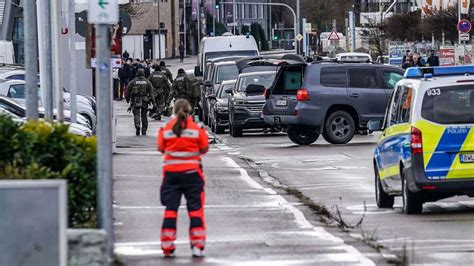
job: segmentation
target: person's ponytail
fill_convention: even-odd
[[[187,118],[191,108],[189,102],[184,99],[180,99],[175,102],[173,111],[177,119],[172,129],[174,134],[178,136],[179,137],[181,137],[183,130],[187,128]]]

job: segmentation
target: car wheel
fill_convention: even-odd
[[[377,166],[374,166],[375,176],[375,186],[376,202],[378,207],[381,208],[393,208],[394,202],[394,196],[392,196],[386,193],[383,189],[383,187],[380,179],[379,172]]]
[[[355,133],[355,124],[354,120],[350,114],[344,111],[337,111],[330,114],[325,123],[323,134],[324,139],[328,142],[332,144],[345,144],[349,142],[353,137]]]
[[[215,133],[218,134],[224,134],[225,132],[225,127],[223,127],[215,125]]]
[[[408,187],[408,182],[405,180],[404,175],[402,170],[402,190],[403,208],[403,212],[406,214],[418,214],[422,213],[423,206],[422,195],[420,192],[416,193],[410,191]]]
[[[82,115],[88,122],[91,128],[92,126],[93,128],[93,122],[90,116],[85,113],[80,113],[80,115]]]
[[[233,123],[230,123],[230,135],[233,137],[241,137],[243,134],[243,132],[241,128],[235,127]]]
[[[318,139],[319,135],[320,134],[316,133],[315,129],[310,127],[290,127],[288,130],[287,134],[290,140],[294,143],[300,145],[309,145],[313,143]]]

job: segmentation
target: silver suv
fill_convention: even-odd
[[[309,64],[294,64],[281,67],[278,72],[275,82],[271,88],[265,92],[266,103],[263,110],[263,117],[266,122],[287,132],[291,141],[300,145],[308,145],[316,141],[321,133],[325,140],[333,144],[344,144],[350,141],[357,131],[367,131],[367,121],[375,119],[382,119],[389,99],[396,83],[403,78],[404,71],[399,68],[384,65],[374,64],[319,62]]]

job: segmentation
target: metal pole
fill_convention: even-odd
[[[356,48],[356,44],[355,27],[355,18],[354,13],[355,12],[351,11],[349,13],[349,23],[351,35],[351,52],[355,52]]]
[[[77,95],[76,72],[76,59],[75,36],[75,0],[68,0],[67,11],[68,35],[69,57],[69,82],[70,100],[71,122],[76,123],[77,121]]]
[[[456,1],[458,2],[458,22],[462,21],[461,20],[461,0]],[[458,29],[458,43],[461,44],[462,44],[461,37],[461,33]]]
[[[217,10],[215,6],[214,7],[214,11],[215,11],[213,15],[213,35],[216,36],[215,29],[216,18]]]
[[[51,1],[38,1],[37,6],[38,14],[37,18],[38,22],[38,38],[40,70],[40,85],[42,96],[42,104],[45,110],[45,119],[52,121],[53,119],[53,90],[52,83],[53,75],[52,73],[53,69],[51,35]]]
[[[60,30],[59,23],[60,25],[59,10],[59,6],[58,6],[61,2],[52,1],[51,8],[52,41],[53,59],[53,89],[56,93],[55,97],[57,108],[56,120],[62,122],[64,119],[64,114],[63,112],[64,108],[63,89],[61,83],[61,72],[60,63],[61,65],[60,56]]]
[[[187,20],[186,11],[186,4],[187,0],[183,0],[184,5],[183,12],[183,18],[184,24],[183,28],[184,34],[184,42],[183,40],[184,46],[184,56],[188,55],[187,54],[187,23],[186,18]]]
[[[306,56],[307,54],[306,48],[307,46],[307,37],[306,37],[307,35],[305,31],[306,23],[306,18],[302,18],[303,32],[302,31],[303,38],[302,43],[303,41],[302,46],[302,54],[303,52]]]
[[[112,175],[113,171],[112,160],[112,119],[111,106],[112,102],[111,95],[111,69],[109,64],[110,56],[109,25],[105,24],[98,24],[96,27],[96,46],[97,68],[95,81],[98,106],[97,115],[97,186],[99,217],[99,226],[105,230],[109,239],[107,249],[109,256],[113,254],[113,244],[114,240],[113,227],[112,198]]]
[[[29,119],[38,119],[38,93],[37,84],[38,80],[37,73],[38,75],[37,60],[38,55],[37,50],[37,32],[36,23],[37,25],[36,16],[36,1],[24,1],[24,16],[25,24],[24,28],[25,44],[25,48],[24,52],[25,54],[26,76],[26,117]]]
[[[160,61],[162,59],[161,54],[161,29],[160,12],[160,4],[159,6],[160,1],[157,1],[157,5],[158,21],[158,53],[159,56],[158,57]]]
[[[300,0],[296,0],[296,24],[295,26],[297,30],[296,34],[300,34],[301,32],[301,27],[300,23],[301,19],[300,14]],[[295,38],[295,50],[296,50],[298,54],[300,50],[298,43]],[[296,36],[295,37],[296,39]]]
[[[236,32],[236,14],[237,16],[236,9],[236,5],[235,0],[233,0],[233,33],[235,36]]]
[[[197,6],[198,4],[197,17],[197,27],[198,35],[197,33],[198,39],[198,51],[200,51],[201,32],[201,9],[200,0],[198,0]]]

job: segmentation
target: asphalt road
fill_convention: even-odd
[[[361,239],[373,246],[395,255],[404,262],[412,264],[443,264],[472,265],[474,261],[474,199],[467,197],[458,197],[425,204],[422,215],[406,215],[401,212],[401,198],[397,198],[394,209],[378,209],[375,204],[372,158],[377,134],[366,136],[358,136],[348,144],[339,146],[330,145],[321,138],[311,146],[296,146],[283,134],[268,135],[261,133],[252,133],[240,138],[233,138],[227,134],[218,136],[228,154],[251,161],[251,165],[266,172],[282,184],[300,192],[318,206],[327,208],[334,217],[334,224],[346,223],[349,227],[355,225],[363,218],[361,225],[348,230],[350,237]]]
[[[189,221],[183,200],[178,219],[177,257],[173,259],[164,259],[160,246],[160,230],[164,209],[160,204],[159,193],[162,176],[162,157],[156,150],[156,135],[159,128],[166,122],[150,121],[148,136],[134,136],[133,117],[126,112],[127,105],[123,102],[116,102],[117,122],[116,128],[117,140],[117,148],[114,158],[114,212],[115,252],[124,265],[312,265],[369,265],[386,262],[386,258],[359,240],[350,238],[347,234],[333,228],[325,228],[319,217],[312,212],[296,198],[280,188],[276,188],[261,179],[261,173],[252,167],[245,161],[229,153],[225,145],[217,144],[211,145],[209,154],[205,156],[203,161],[206,178],[206,206],[207,234],[206,259],[192,259],[189,246],[187,230]],[[177,63],[172,71],[176,73]]]

